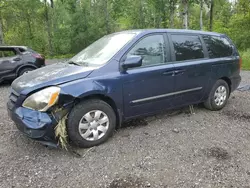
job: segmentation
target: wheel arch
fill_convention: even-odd
[[[19,73],[22,69],[28,68],[32,68],[36,69],[38,68],[34,65],[30,64],[24,64],[26,65],[22,65],[16,69],[16,73],[17,77]]]
[[[119,110],[114,100],[110,97],[103,94],[91,94],[80,98],[76,98],[74,102],[74,104],[77,104],[83,101],[93,99],[98,99],[103,101],[110,105],[114,111],[116,116],[117,122],[116,128],[120,128],[121,127],[122,119],[121,111]]]
[[[225,77],[221,77],[220,79],[225,81],[228,85],[229,89],[229,95],[231,93],[231,89],[232,83],[230,79],[231,78]]]

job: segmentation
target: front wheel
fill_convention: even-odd
[[[67,127],[69,138],[74,144],[80,147],[92,147],[103,143],[111,136],[114,131],[116,123],[116,117],[114,112],[111,106],[105,102],[101,100],[95,99],[84,101],[75,106],[70,113],[67,122]]]
[[[208,99],[205,101],[204,105],[207,109],[215,111],[217,110],[221,110],[226,104],[228,100],[229,96],[229,91],[230,93],[229,87],[226,81],[219,79],[221,80],[217,80],[212,89],[210,92]]]

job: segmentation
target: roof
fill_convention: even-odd
[[[122,31],[120,32],[130,33],[128,32],[139,33],[148,33],[163,32],[167,32],[165,33],[169,32],[182,33],[190,33],[199,34],[214,35],[218,36],[222,35],[222,34],[214,32],[203,31],[199,30],[195,30],[181,29],[137,29],[133,30],[128,30]]]
[[[0,44],[0,48],[22,48],[26,49],[28,47],[26,46],[13,46],[3,45],[1,46]]]

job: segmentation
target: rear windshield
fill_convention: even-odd
[[[226,57],[231,56],[233,52],[233,48],[231,44],[230,43],[227,38],[220,36],[214,36],[204,35],[203,38],[207,48],[209,55],[210,58],[215,58]]]

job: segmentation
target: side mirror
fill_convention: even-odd
[[[137,56],[135,55],[136,56],[131,56],[127,57],[125,61],[123,62],[122,67],[125,71],[126,70],[129,68],[140,67],[142,64],[142,58],[141,56]]]

